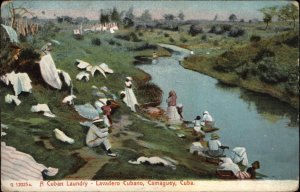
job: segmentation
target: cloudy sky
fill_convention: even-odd
[[[139,16],[147,8],[154,19],[161,19],[163,14],[170,13],[176,15],[181,11],[185,14],[185,19],[205,19],[212,20],[218,14],[218,20],[227,20],[230,14],[233,13],[237,15],[238,19],[244,19],[246,20],[256,18],[261,19],[262,15],[258,10],[264,7],[275,6],[281,6],[290,2],[286,1],[169,1],[154,1],[156,0],[148,1],[75,1],[71,0],[63,1],[41,1],[33,0],[29,1],[23,0],[18,0],[13,2],[15,7],[24,7],[32,11],[40,18],[53,18],[57,16],[67,15],[75,17],[80,16],[84,16],[90,19],[99,19],[99,11],[102,9],[110,9],[115,6],[119,11],[126,10],[133,6],[134,10],[134,15]],[[2,17],[6,13],[5,5],[2,5],[1,10]]]

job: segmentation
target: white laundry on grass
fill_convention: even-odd
[[[1,137],[6,135],[8,134],[4,132],[3,129],[8,129],[8,126],[4,124],[1,123]]]
[[[42,56],[40,63],[40,68],[42,77],[46,83],[53,87],[53,88],[60,89],[61,89],[62,85],[62,83],[59,77],[59,75],[54,62],[52,58],[51,54],[47,54],[47,55]]]
[[[140,157],[135,161],[129,160],[128,163],[137,165],[139,164],[148,163],[152,165],[161,165],[165,166],[173,168],[171,169],[176,169],[176,167],[173,162],[170,161],[164,158],[158,157],[157,156],[151,157],[147,158],[149,157],[140,156],[142,157]]]
[[[73,139],[69,137],[63,132],[60,130],[56,128],[53,132],[54,132],[56,138],[61,141],[64,142],[68,142],[66,143],[73,144],[75,142],[74,139]]]
[[[16,32],[12,27],[4,25],[5,24],[1,24],[1,25],[6,31],[8,35],[11,42],[14,43],[19,43],[18,36]]]
[[[55,114],[52,113],[47,104],[38,104],[31,107],[31,112],[44,112],[43,114],[44,116],[53,118],[56,117]]]
[[[62,103],[68,103],[70,105],[74,104],[74,99],[78,98],[74,95],[68,95],[70,96],[66,96],[63,100]]]
[[[93,78],[97,70],[98,71],[106,78],[107,78],[107,77],[105,73],[102,68],[101,68],[98,66],[92,66],[91,71],[90,71],[92,75]]]
[[[15,73],[13,70],[11,73],[7,73],[4,77],[1,78],[5,79],[6,84],[8,82],[10,82],[12,84],[14,89],[15,95],[19,95],[22,92],[30,92],[31,94],[32,90],[31,81],[27,73]]]
[[[89,76],[90,74],[84,71],[83,71],[81,72],[76,75],[76,79],[79,80],[81,80],[85,78],[87,82],[89,80]]]
[[[114,72],[111,68],[110,69],[106,63],[103,63],[98,66],[106,73],[114,73]]]
[[[66,72],[60,69],[57,69],[57,71],[60,75],[61,73],[63,77],[66,84],[69,86],[71,85],[71,81],[72,81],[70,76],[69,73]]]
[[[58,169],[57,168],[47,167],[45,165],[37,163],[34,158],[30,155],[19,151],[15,148],[10,146],[7,146],[5,142],[1,142],[1,180],[3,181],[8,180],[21,181],[36,180],[40,181],[44,179],[43,178],[42,172],[49,176],[54,176],[58,173]]]
[[[99,118],[99,114],[98,110],[94,108],[94,106],[89,103],[87,103],[83,105],[75,105],[75,110],[77,111],[79,115],[83,117],[91,120]]]
[[[5,102],[11,104],[13,101],[17,106],[21,104],[21,102],[18,98],[18,96],[14,96],[14,95],[7,94],[5,97]]]

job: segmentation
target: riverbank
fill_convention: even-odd
[[[188,57],[181,63],[183,67],[192,70],[203,73],[219,80],[224,83],[241,87],[255,92],[267,94],[280,100],[288,103],[294,108],[299,109],[299,91],[298,78],[299,63],[297,63],[298,55],[298,48],[290,41],[295,38],[297,34],[293,32],[282,34],[266,40],[263,40],[259,42],[246,44],[244,47],[234,49],[227,51],[220,55],[213,57],[202,55],[196,55]]]

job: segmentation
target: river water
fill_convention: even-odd
[[[290,107],[286,104],[278,100],[268,96],[251,92],[237,87],[230,87],[220,83],[215,79],[200,73],[185,69],[181,66],[179,61],[190,52],[172,47],[166,47],[177,50],[170,58],[159,58],[153,65],[140,65],[139,68],[152,75],[152,82],[158,85],[164,91],[162,107],[166,109],[167,105],[165,101],[170,90],[175,90],[178,97],[177,103],[182,103],[184,107],[184,111],[183,115],[185,120],[192,120],[198,115],[202,115],[203,111],[208,110],[216,122],[216,126],[221,129],[217,132],[223,145],[228,145],[231,149],[235,147],[246,147],[248,158],[250,163],[256,160],[260,161],[261,165],[259,172],[267,176],[267,179],[298,179],[299,175],[299,125],[295,122],[297,121],[298,111]],[[209,134],[206,138],[210,138]]]

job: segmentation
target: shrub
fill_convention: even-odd
[[[169,41],[173,43],[174,42],[176,41],[171,37],[170,36]]]
[[[216,25],[212,26],[209,32],[210,33],[218,34],[222,34],[226,31],[222,28],[223,27],[219,25]]]
[[[260,50],[252,60],[255,64],[256,63],[262,60],[266,57],[274,57],[275,55],[276,54],[272,51],[266,48],[265,48],[261,50]]]
[[[189,33],[190,35],[194,36],[200,33],[203,33],[203,28],[199,25],[194,24],[190,26]]]
[[[206,41],[207,41],[207,35],[205,34],[201,36],[201,40]]]
[[[77,40],[83,40],[84,38],[84,36],[80,34],[77,34],[72,36]]]
[[[261,37],[257,35],[252,35],[250,38],[250,42],[259,42],[261,39]]]
[[[143,36],[143,34],[144,33],[140,32],[139,31],[138,36]]]
[[[168,33],[164,33],[164,37],[169,37],[170,35]]]
[[[93,38],[91,41],[92,44],[98,46],[102,45],[101,44],[101,40],[98,38]]]
[[[218,46],[219,45],[219,41],[218,40],[214,40],[213,43],[214,46]]]
[[[242,29],[238,28],[234,28],[230,30],[228,34],[230,37],[238,37],[244,35],[245,31]]]
[[[188,41],[185,37],[181,36],[180,39],[180,40],[182,43],[186,43]]]

